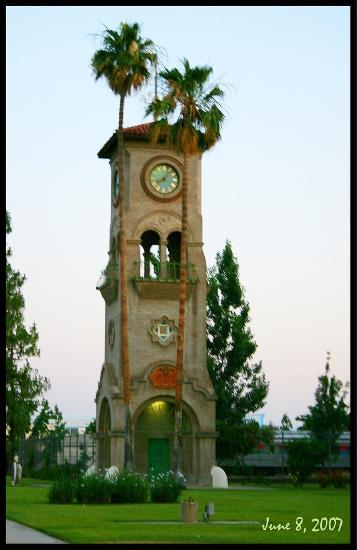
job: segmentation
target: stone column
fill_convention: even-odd
[[[144,245],[143,243],[144,252],[143,257],[144,255],[144,278],[150,278],[150,267],[151,263],[150,261],[151,257],[150,252],[150,245]]]
[[[168,241],[166,240],[161,240],[160,245],[160,278],[165,280],[166,278],[167,280],[167,247]]]
[[[96,445],[96,452],[95,461],[96,471],[97,471],[104,468],[103,445],[104,447],[104,434],[100,432],[95,433]]]
[[[111,451],[112,465],[117,466],[120,471],[124,468],[124,431],[116,431],[112,430],[110,433],[111,445]]]

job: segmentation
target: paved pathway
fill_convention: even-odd
[[[6,520],[6,544],[67,544],[60,540],[55,538],[36,530],[26,526],[7,519]]]
[[[216,491],[214,490],[226,491],[275,491],[275,487],[268,487],[264,485],[263,487],[255,487],[252,485],[230,485],[227,487],[203,487],[200,485],[189,485],[187,488],[188,492],[191,489],[198,489],[201,491],[207,490],[208,491]]]

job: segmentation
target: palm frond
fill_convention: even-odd
[[[159,120],[152,122],[149,131],[149,138],[152,143],[156,144],[159,140],[163,140],[165,143],[169,143],[170,139],[170,126],[167,119],[163,118]]]
[[[139,35],[140,27],[137,23],[130,25],[126,23],[121,23],[119,32],[106,27],[103,37],[103,47],[93,55],[91,63],[96,79],[104,76],[114,93],[119,94],[130,95],[131,91],[139,89],[150,77],[150,67],[157,61],[157,56],[154,43],[149,39],[144,39]]]
[[[207,150],[220,139],[221,128],[225,118],[220,101],[224,99],[224,93],[220,86],[216,84],[210,85],[209,80],[213,70],[209,65],[192,67],[185,57],[182,61],[183,67],[182,73],[178,68],[164,69],[158,73],[162,84],[162,99],[154,98],[146,110],[146,115],[152,114],[156,120],[160,118],[165,119],[165,124],[176,115],[176,119],[170,124],[169,140],[179,151],[194,154]]]

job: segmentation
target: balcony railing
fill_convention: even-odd
[[[155,258],[151,258],[150,261],[135,262],[134,269],[134,273],[132,272],[133,281],[141,298],[162,299],[178,299],[179,295],[180,262],[161,262]],[[102,273],[96,287],[101,293],[107,305],[111,304],[117,299],[118,291],[118,264],[110,261]],[[194,287],[198,280],[198,276],[195,267],[192,263],[187,263],[186,279],[187,283],[186,292],[186,300],[190,297]]]
[[[161,262],[156,259],[152,259],[147,262],[145,261],[135,262],[137,275],[133,278],[138,281],[155,281],[174,282],[178,282],[180,278],[180,262]],[[194,283],[198,281],[198,276],[194,264],[190,263],[186,263],[186,278],[187,282]]]

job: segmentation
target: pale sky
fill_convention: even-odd
[[[12,266],[28,276],[24,288],[27,323],[37,322],[41,355],[30,364],[51,380],[52,388],[46,396],[52,406],[57,403],[69,425],[83,424],[95,417],[95,395],[104,358],[104,301],[95,286],[107,261],[110,217],[110,174],[108,162],[97,158],[97,153],[117,127],[118,101],[104,81],[95,82],[90,67],[91,56],[101,45],[100,35],[105,25],[116,30],[121,21],[141,23],[142,33],[167,51],[166,65],[181,67],[180,60],[185,56],[192,65],[212,65],[217,81],[227,84],[225,104],[228,112],[220,143],[202,157],[202,198],[204,250],[208,267],[229,238],[240,267],[240,279],[252,312],[250,326],[258,347],[253,361],[261,361],[271,388],[263,411],[266,422],[279,423],[284,412],[293,420],[313,403],[319,375],[323,374],[327,350],[331,352],[331,372],[346,383],[350,370],[350,264],[349,171],[350,95],[349,7],[225,7],[206,7],[20,6],[7,8],[7,195],[6,206],[11,215],[13,231],[9,241],[13,251]],[[126,101],[125,127],[149,121],[144,117],[145,101],[153,96],[152,84]]]

